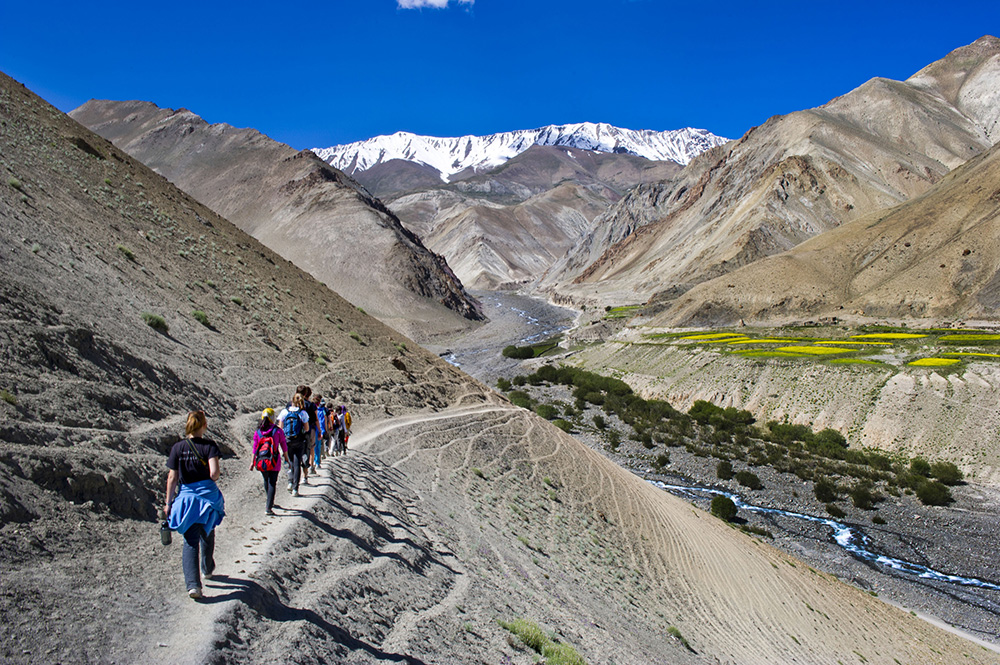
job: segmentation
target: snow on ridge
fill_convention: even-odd
[[[445,183],[457,173],[469,168],[481,171],[495,168],[534,145],[571,147],[600,152],[622,152],[658,161],[672,161],[685,165],[701,152],[729,141],[705,130],[690,128],[668,131],[622,129],[605,123],[578,123],[563,125],[553,125],[531,130],[521,130],[484,136],[467,136],[448,138],[422,136],[402,131],[354,143],[313,150],[317,155],[335,167],[352,173],[366,170],[382,162],[399,159],[429,166],[439,171]]]

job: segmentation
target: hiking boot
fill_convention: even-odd
[[[192,599],[197,600],[202,598],[202,592],[199,587],[195,587],[188,590],[188,596]]]
[[[268,509],[265,511],[265,515],[268,516],[274,516],[275,514],[272,509]]]
[[[293,484],[294,483],[289,482],[288,485],[288,490],[291,491],[294,489]]]
[[[292,492],[292,496],[295,497],[299,497],[299,492],[297,489],[293,489]]]

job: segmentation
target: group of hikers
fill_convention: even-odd
[[[204,411],[193,411],[188,414],[184,438],[173,445],[168,456],[165,513],[167,520],[164,527],[182,534],[184,541],[182,549],[182,566],[188,595],[195,600],[202,597],[201,576],[210,581],[214,571],[214,530],[225,514],[223,497],[216,484],[220,474],[220,449],[214,441],[204,438],[208,427]],[[276,416],[273,408],[264,408],[252,439],[251,469],[257,469],[262,475],[266,495],[265,514],[272,516],[277,483],[283,461],[286,466],[288,488],[293,497],[298,497],[300,482],[307,485],[310,469],[319,471],[324,456],[346,455],[352,420],[345,405],[328,405],[320,394],[313,395],[310,386],[299,385],[289,403]]]

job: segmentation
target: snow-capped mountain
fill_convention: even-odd
[[[425,165],[438,170],[446,183],[453,176],[469,168],[479,171],[495,168],[534,145],[571,147],[599,152],[626,153],[657,161],[671,161],[684,165],[701,152],[728,141],[705,130],[690,128],[668,131],[622,129],[605,123],[578,123],[501,133],[485,136],[467,136],[455,138],[430,137],[401,132],[349,144],[314,150],[323,160],[350,174],[368,170],[378,164],[397,159]]]

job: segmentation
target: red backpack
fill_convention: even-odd
[[[269,472],[279,470],[280,458],[278,447],[273,437],[273,429],[266,433],[261,433],[254,460],[254,468],[260,471],[265,471]]]

